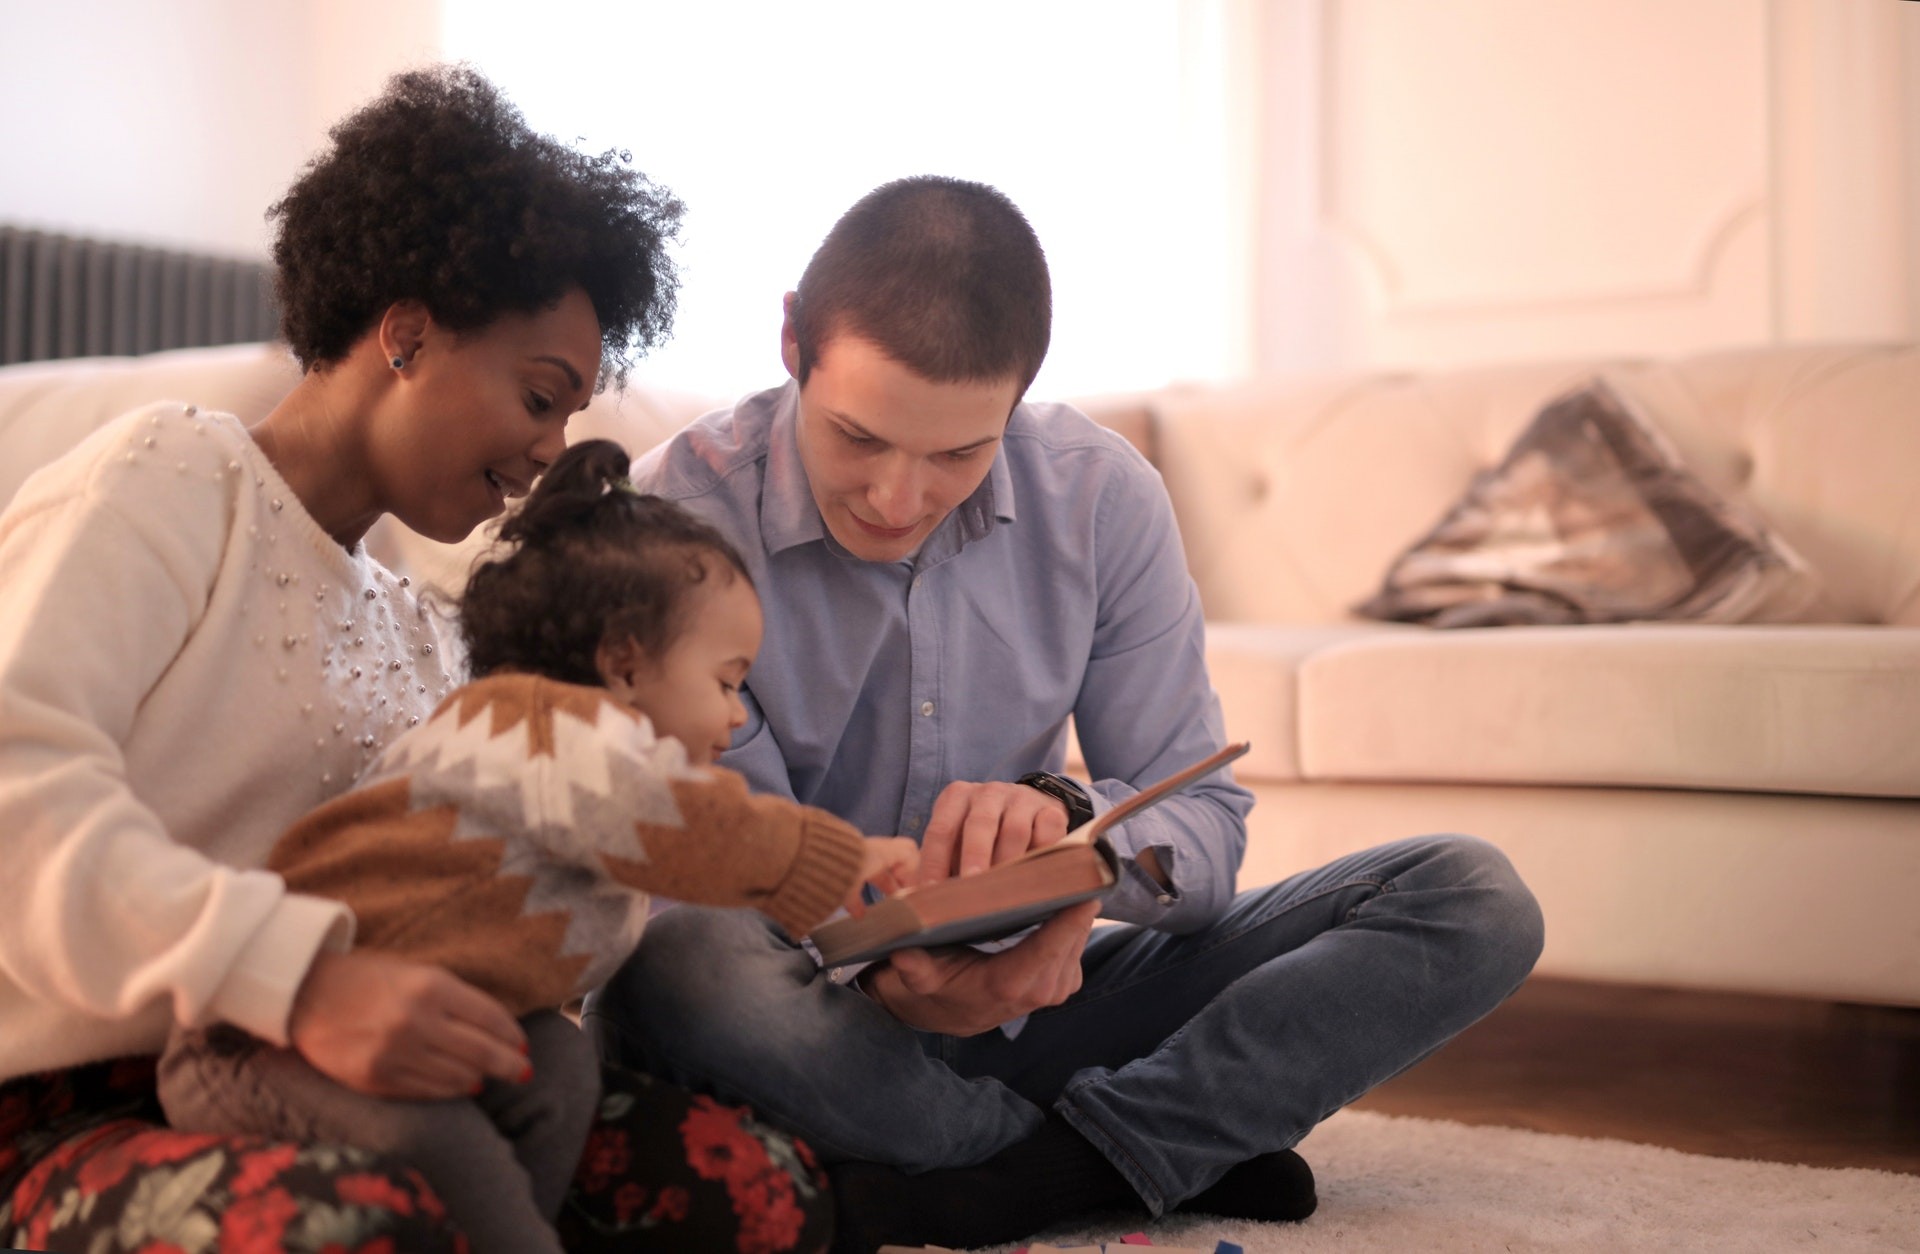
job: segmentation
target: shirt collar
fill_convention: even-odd
[[[828,534],[811,492],[797,445],[798,385],[790,380],[778,397],[769,436],[763,495],[760,509],[762,541],[769,555],[809,542],[825,539]]]
[[[832,551],[845,554],[825,526],[808,483],[798,448],[798,384],[790,380],[779,395],[770,431],[761,512],[761,538],[769,555],[813,541],[824,541]],[[920,567],[951,557],[967,544],[990,533],[996,522],[1016,522],[1015,493],[1003,435],[988,474],[978,488],[947,517],[921,547]],[[1016,406],[1008,424],[1008,435],[1021,422],[1023,406]]]

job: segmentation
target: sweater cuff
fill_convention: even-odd
[[[230,1023],[280,1047],[289,1044],[288,1026],[294,1000],[316,956],[323,949],[345,953],[351,946],[355,921],[349,908],[338,901],[288,893],[249,939],[236,962],[207,1005],[206,1018]]]
[[[857,830],[826,812],[804,807],[800,814],[800,839],[797,853],[785,879],[759,908],[793,936],[801,936],[832,915],[858,883],[865,858],[865,840]]]

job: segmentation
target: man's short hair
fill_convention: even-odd
[[[866,195],[841,217],[814,254],[799,283],[792,316],[799,352],[799,380],[803,385],[828,339],[846,333],[866,340],[925,379],[939,383],[1018,380],[1022,396],[1038,372],[1050,341],[1051,287],[1044,252],[1028,221],[1006,196],[990,186],[947,177],[921,176],[889,182]]]

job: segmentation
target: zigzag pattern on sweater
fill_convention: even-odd
[[[641,864],[650,860],[636,824],[685,827],[670,783],[694,775],[677,740],[656,737],[649,725],[609,700],[598,699],[584,712],[579,703],[519,707],[496,692],[483,706],[450,699],[433,717],[395,743],[363,786],[404,776],[412,813],[449,805],[458,816],[448,839],[454,843],[476,839],[505,842],[496,874],[528,881],[522,916],[558,915],[567,921],[557,956],[586,963],[575,982],[582,992],[609,977],[618,958],[638,942],[648,914],[647,898],[611,880],[601,871],[603,855]]]
[[[605,981],[639,942],[652,893],[709,905],[758,907],[779,925],[802,930],[825,917],[857,880],[864,850],[859,832],[825,812],[750,794],[742,777],[722,768],[690,766],[683,747],[599,689],[511,673],[478,680],[450,696],[430,718],[394,742],[357,787],[310,813],[284,835],[268,860],[292,892],[335,898],[351,907],[360,929],[355,942],[446,969],[495,996],[514,1013],[554,1006]]]

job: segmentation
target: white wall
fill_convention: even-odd
[[[1239,98],[1220,65],[1242,43],[1218,0],[970,0],[966,5],[896,0],[736,0],[707,4],[662,0],[543,0],[543,17],[556,30],[593,32],[593,42],[561,57],[549,40],[529,39],[521,0],[445,0],[447,54],[474,62],[517,102],[535,128],[597,148],[630,149],[635,165],[670,188],[688,207],[677,257],[683,278],[674,337],[646,360],[645,377],[721,396],[779,379],[780,301],[836,219],[858,198],[887,180],[929,172],[983,181],[1004,190],[1027,214],[1047,250],[1053,276],[1054,337],[1034,394],[1053,396],[1156,386],[1175,373],[1214,378],[1243,374],[1249,365],[1239,207],[1247,201],[1228,186]]]
[[[1903,82],[1904,94],[1899,113],[1906,121],[1905,185],[1909,317],[1920,324],[1920,3],[1904,3],[1898,6],[1906,73]],[[1920,339],[1920,326],[1913,333]]]
[[[1261,371],[1608,353],[1660,353],[1764,341],[1920,336],[1920,4],[1885,0],[1216,0],[1238,54],[1226,72],[1251,79],[1246,119],[1221,141],[1244,148],[1251,195],[1244,223],[1223,226],[1246,254],[1247,347],[1231,353]],[[441,0],[0,0],[0,220],[240,254],[265,251],[264,211],[322,142],[326,126],[373,93],[391,70],[439,55]]]
[[[1606,353],[1661,354],[1767,342],[1913,338],[1920,330],[1920,35],[1920,5],[1880,0],[1275,0],[1264,8],[1266,193],[1258,236],[1257,361],[1262,370],[1380,365],[1421,365]]]
[[[377,3],[354,0],[0,0],[0,221],[240,255],[264,255],[268,239],[263,214],[322,143],[329,122],[375,91],[391,70],[434,55],[438,40],[438,2]]]

